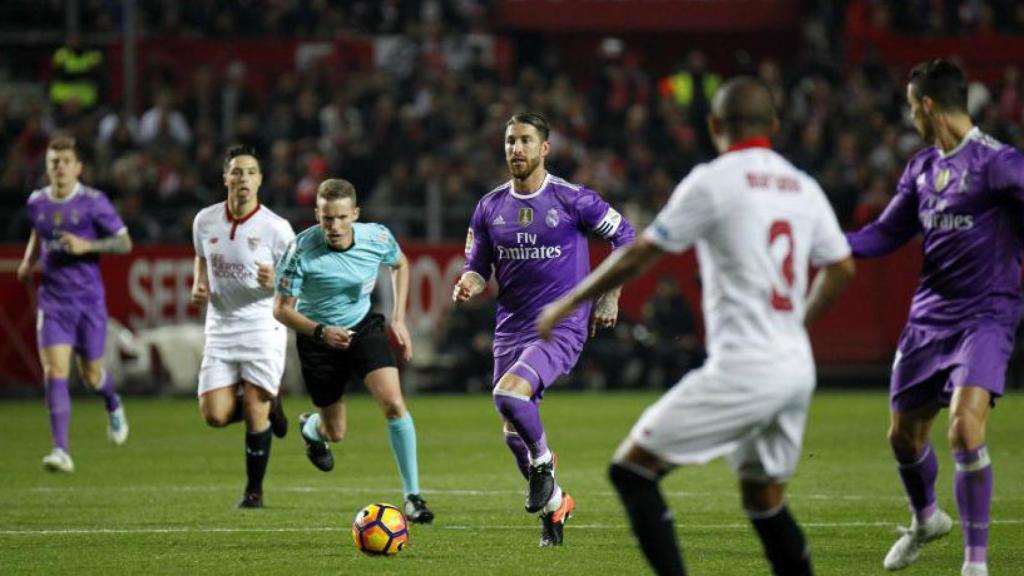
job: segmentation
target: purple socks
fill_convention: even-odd
[[[548,452],[543,426],[540,420],[538,407],[525,396],[513,395],[500,390],[495,390],[493,397],[497,410],[505,420],[512,424],[529,452],[530,458],[537,458]]]
[[[965,560],[969,562],[985,562],[990,518],[990,511],[993,486],[993,475],[990,458],[984,444],[973,450],[954,451],[953,455],[956,469],[954,488],[965,545]]]
[[[528,479],[528,474],[530,462],[530,454],[525,443],[519,435],[505,431],[504,435],[506,444],[512,453],[516,462],[518,468],[525,479]]]
[[[46,387],[46,400],[50,416],[51,430],[54,446],[68,452],[69,441],[68,436],[71,412],[68,378],[47,378],[45,383]]]
[[[115,390],[113,379],[105,369],[102,375],[101,386],[94,392],[103,397],[105,402],[107,413],[112,412],[121,406],[120,399]]]
[[[906,463],[900,462],[898,470],[911,506],[919,523],[928,519],[937,508],[936,504],[935,485],[938,472],[938,462],[930,441],[913,462]]]

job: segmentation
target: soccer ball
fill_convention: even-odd
[[[358,512],[352,526],[352,536],[356,547],[362,552],[369,555],[394,555],[403,550],[408,541],[408,531],[406,518],[402,511],[393,505],[382,503],[375,503],[367,506]]]

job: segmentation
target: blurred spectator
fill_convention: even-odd
[[[175,148],[186,148],[192,143],[192,132],[184,115],[174,107],[174,93],[169,89],[163,89],[157,94],[154,106],[145,112],[142,116],[139,129],[139,139],[142,144],[154,149]]]

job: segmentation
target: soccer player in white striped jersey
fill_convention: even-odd
[[[709,126],[721,156],[696,168],[678,185],[669,202],[637,242],[615,253],[568,295],[546,308],[537,323],[543,336],[578,305],[642,273],[666,252],[679,253],[695,245],[704,285],[703,306],[706,315],[708,359],[704,367],[690,372],[643,414],[617,452],[609,472],[646,557],[656,574],[685,575],[671,514],[658,488],[658,480],[676,465],[702,464],[723,455],[739,477],[743,506],[762,542],[775,575],[798,576],[813,574],[809,552],[801,530],[783,500],[785,482],[796,471],[808,407],[815,384],[815,367],[806,328],[837,296],[854,273],[854,260],[820,185],[770,149],[770,139],[778,125],[770,91],[754,77],[738,77],[724,84],[714,99]],[[809,265],[821,267],[805,304]]]
[[[224,181],[228,194],[227,200],[200,210],[193,223],[193,240],[196,253],[192,298],[193,305],[206,306],[205,345],[198,389],[200,412],[211,427],[222,427],[244,419],[246,426],[245,445],[247,482],[239,508],[259,508],[263,507],[262,484],[269,459],[272,433],[282,438],[287,431],[287,423],[279,398],[279,388],[285,362],[287,331],[273,316],[275,269],[295,236],[289,222],[259,203],[258,192],[263,178],[255,150],[239,146],[228,150],[224,165]]]

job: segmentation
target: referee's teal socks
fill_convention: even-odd
[[[416,437],[415,426],[411,414],[407,412],[403,417],[387,421],[390,442],[399,470],[403,485],[403,493],[407,497],[411,494],[420,494],[418,471]]]

